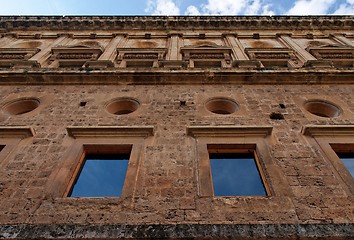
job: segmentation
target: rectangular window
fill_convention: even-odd
[[[211,174],[213,186],[214,196],[266,196],[267,194],[254,151],[250,149],[225,149],[219,150],[209,146],[208,149],[210,162]]]
[[[97,150],[101,148],[91,146],[86,148],[74,174],[72,184],[70,184],[70,188],[67,195],[69,197],[120,197],[122,194],[130,156],[131,148],[130,144],[125,146],[121,146],[118,150],[107,148],[109,149]]]
[[[345,172],[345,169],[350,173],[346,175],[353,177],[351,178],[354,178],[354,144],[345,144],[331,143],[330,145],[332,149],[333,150],[344,167],[342,169],[340,168],[336,169],[339,171],[337,172],[343,173],[344,170]]]
[[[330,171],[338,179],[339,183],[341,182],[348,187],[342,188],[347,191],[348,189],[348,194],[354,194],[354,125],[322,125],[318,126],[314,125],[303,126],[302,133],[306,136],[308,136],[308,139],[311,144],[314,145],[318,144],[325,157],[323,159],[329,167],[333,167],[336,171]]]
[[[350,173],[353,178],[354,176],[354,152],[336,152],[336,153],[343,163],[344,165]]]

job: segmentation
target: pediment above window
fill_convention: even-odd
[[[181,53],[184,61],[189,62],[189,67],[226,67],[230,65],[231,61],[231,48],[215,45],[201,45],[197,46],[187,46],[181,48]]]
[[[250,60],[259,61],[261,62],[264,67],[293,67],[297,66],[298,62],[298,60],[293,50],[292,50],[288,48],[246,48],[245,51],[248,56],[249,56]]]
[[[116,58],[118,65],[119,63],[121,67],[157,67],[159,61],[163,61],[165,58],[167,52],[167,48],[118,48],[117,51],[117,58]]]
[[[33,66],[37,66],[37,63],[35,62],[28,61],[30,58],[40,51],[40,49],[36,48],[0,48],[0,67],[6,67],[23,66],[27,65],[32,67]]]
[[[199,46],[189,46],[183,47],[181,48],[181,52],[184,58],[184,59],[195,58],[210,58],[215,59],[226,58],[230,57],[231,52],[231,48],[215,45],[201,45]]]
[[[51,62],[55,61],[59,61],[58,62],[59,67],[79,67],[83,65],[88,61],[90,61],[97,60],[100,55],[102,54],[102,50],[99,48],[94,48],[86,46],[78,45],[80,46],[77,45],[73,46],[61,46],[52,48],[52,55],[50,59]]]
[[[326,46],[323,46],[319,47],[312,47],[308,48],[308,51],[318,59],[353,59],[354,61],[354,48],[342,47]]]
[[[354,48],[344,47],[325,46],[327,47],[322,46],[324,47],[316,47],[308,48],[308,50],[317,60],[321,61],[331,61],[331,64],[336,67],[353,67],[354,65]]]

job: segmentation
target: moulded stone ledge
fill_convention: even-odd
[[[117,126],[83,127],[77,127],[73,126],[71,127],[67,127],[67,131],[69,136],[75,138],[79,138],[102,137],[146,137],[153,136],[154,134],[154,127],[152,126]]]
[[[265,137],[271,135],[273,128],[272,126],[190,126],[188,127],[187,128],[187,134],[193,137],[208,137],[212,136],[223,137],[246,136],[256,136]]]
[[[110,68],[98,70],[76,69],[64,69],[46,68],[44,69],[29,69],[24,75],[22,69],[0,70],[1,74],[6,77],[0,78],[0,85],[18,84],[21,85],[33,85],[44,84],[48,85],[55,84],[78,84],[82,85],[99,84],[153,84],[202,84],[207,81],[210,84],[275,84],[279,85],[292,84],[354,84],[354,80],[353,76],[354,70],[338,70],[333,68],[329,69],[295,69],[291,70],[287,69],[247,69],[243,68],[221,69],[209,69],[206,71],[203,69],[192,69],[194,68],[173,70],[167,68],[143,69],[136,70],[135,68],[130,69]]]
[[[333,67],[333,64],[331,60],[308,60],[304,65],[304,67],[308,67],[321,68],[329,68]]]
[[[246,68],[260,68],[261,66],[261,62],[257,60],[236,60],[234,61],[233,61],[232,65],[233,67]]]
[[[344,136],[349,135],[353,136],[354,134],[354,125],[306,125],[308,126],[303,126],[301,132],[303,135],[310,136]]]
[[[88,61],[85,63],[85,67],[90,67],[88,68],[96,69],[109,68],[114,67],[114,63],[110,60],[96,60],[94,61]]]
[[[22,139],[35,136],[35,132],[33,128],[29,127],[22,126],[16,127],[18,126],[8,126],[4,127],[0,127],[0,138],[18,138]]]
[[[187,66],[187,65],[186,61],[178,60],[161,60],[163,61],[159,61],[159,65],[160,67],[169,68],[177,69],[180,68],[186,68]]]
[[[350,16],[309,16],[305,17],[301,16],[251,16],[234,16],[210,16],[206,17],[202,16],[125,16],[46,16],[39,17],[29,16],[2,16],[0,19],[0,28],[12,30],[46,30],[50,29],[57,30],[84,30],[88,29],[93,30],[117,30],[138,28],[143,29],[159,29],[164,30],[168,27],[170,30],[177,29],[186,29],[190,28],[201,29],[232,29],[236,28],[243,29],[328,29],[336,29],[340,27],[343,29],[353,29],[353,18]],[[29,22],[31,23],[29,28]]]

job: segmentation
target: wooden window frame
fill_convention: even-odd
[[[323,125],[319,126],[315,125],[307,125],[302,128],[302,134],[307,137],[309,142],[314,146],[318,145],[320,150],[323,154],[326,162],[335,169],[334,173],[335,173],[337,179],[341,179],[344,184],[344,188],[349,193],[354,195],[354,179],[351,175],[349,171],[338,156],[336,152],[344,151],[345,152],[351,151],[352,153],[354,150],[354,125],[337,125],[333,126]]]

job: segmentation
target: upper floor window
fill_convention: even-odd
[[[350,173],[353,178],[354,178],[354,152],[337,152],[337,154],[339,158],[343,163],[344,165]]]
[[[129,160],[130,156],[130,151],[129,153],[107,154],[88,154],[84,157],[84,161],[78,165],[78,172],[75,177],[75,181],[68,195],[71,197],[117,197],[121,196]]]
[[[341,163],[345,166],[346,170],[350,173],[351,177],[354,178],[354,143],[351,141],[347,141],[349,142],[345,144],[335,143],[331,143],[330,145],[332,149],[333,149],[337,156],[341,161]]]
[[[306,136],[310,136],[309,141],[314,141],[313,145],[318,144],[325,157],[324,160],[329,162],[329,166],[333,167],[336,171],[330,172],[338,178],[336,179],[341,179],[345,183],[347,187],[343,185],[344,189],[348,189],[354,195],[354,183],[353,179],[354,173],[354,125],[344,125],[322,126],[310,125],[303,128],[302,133]]]
[[[52,180],[48,186],[49,193],[53,197],[74,197],[87,198],[120,197],[123,199],[128,199],[134,195],[139,163],[141,158],[142,150],[145,139],[153,135],[154,128],[150,126],[133,127],[129,126],[117,126],[115,127],[68,127],[67,130],[70,137],[75,140],[64,160],[62,165],[52,176]]]
[[[211,145],[208,148],[213,186],[214,196],[266,196],[267,194],[259,168],[260,167],[253,150],[251,149],[228,149],[220,152],[218,149]]]
[[[272,131],[272,127],[252,127],[244,126],[240,127],[220,126],[192,126],[187,129],[188,134],[192,136],[196,139],[198,159],[197,158],[198,174],[198,195],[205,197],[229,197],[252,196],[263,197],[278,194],[285,188],[283,180],[278,179],[279,175],[269,154],[266,143],[269,139]],[[268,174],[271,167],[273,175]]]

